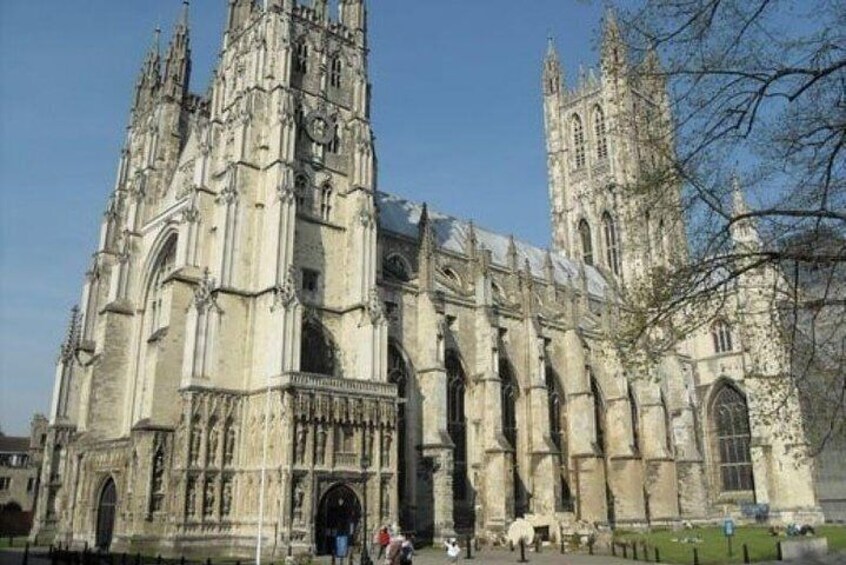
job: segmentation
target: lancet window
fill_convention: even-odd
[[[605,212],[602,218],[603,228],[605,239],[606,261],[607,266],[615,275],[619,275],[621,269],[618,237],[616,225],[613,219],[609,213]]]
[[[320,188],[320,211],[321,217],[324,221],[328,221],[331,219],[333,191],[331,184],[327,182]]]
[[[148,335],[154,334],[155,332],[168,324],[167,313],[167,298],[165,290],[165,279],[173,269],[175,261],[177,236],[173,235],[169,238],[159,253],[148,287],[147,295],[148,321]]]
[[[409,371],[401,352],[395,344],[391,343],[388,350],[388,381],[397,385],[398,397],[400,401],[397,416],[397,443],[398,459],[397,463],[398,475],[398,488],[400,500],[405,500],[407,468],[408,460],[406,451],[407,435],[407,412]]]
[[[608,150],[606,126],[604,113],[601,106],[597,105],[594,110],[594,131],[597,145],[596,146],[597,156],[598,160],[603,160],[607,158],[608,154]]]
[[[294,66],[295,72],[299,74],[306,74],[308,71],[309,47],[306,39],[302,39],[297,42],[295,49]]]
[[[586,220],[582,219],[579,223],[578,228],[581,243],[583,262],[588,265],[593,265],[593,253],[591,231],[590,226]]]
[[[571,119],[571,123],[574,155],[574,166],[578,169],[584,167],[586,163],[585,142],[585,137],[584,128],[581,117],[577,114],[574,114]]]
[[[633,391],[630,387],[628,393],[628,398],[630,406],[630,413],[632,433],[632,447],[635,453],[639,453],[640,449],[640,415],[638,405],[634,395]]]
[[[330,86],[337,88],[341,88],[343,64],[340,55],[336,55],[331,59],[330,70]]]
[[[713,403],[712,416],[715,422],[717,446],[719,457],[720,485],[723,491],[748,491],[753,490],[753,479],[750,446],[751,433],[749,424],[747,404],[745,398],[732,386],[724,385],[717,394]]]
[[[453,350],[446,350],[445,365],[447,373],[448,398],[447,413],[448,420],[447,422],[448,432],[455,447],[454,452],[453,479],[454,497],[459,500],[466,500],[468,495],[467,474],[467,420],[465,410],[465,399],[466,387],[465,374],[458,353]]]
[[[719,320],[712,325],[711,331],[715,353],[724,353],[732,351],[733,349],[731,328],[728,323],[723,320]]]
[[[596,449],[599,454],[605,454],[606,442],[605,403],[599,386],[595,378],[591,375],[591,391],[593,396],[594,406],[594,421],[596,436]]]

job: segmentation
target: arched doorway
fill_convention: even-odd
[[[360,525],[362,513],[359,498],[352,489],[342,483],[329,489],[321,499],[316,516],[315,543],[318,555],[330,554],[334,546],[334,540],[337,535],[349,535],[351,545],[357,543],[360,531]]]
[[[98,549],[108,550],[112,542],[114,526],[116,504],[117,500],[116,487],[113,479],[109,478],[104,485],[101,491],[98,504],[97,511],[96,545]]]

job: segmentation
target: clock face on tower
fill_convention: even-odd
[[[305,129],[311,139],[315,142],[324,145],[329,144],[335,136],[335,125],[334,120],[321,110],[315,110],[308,114],[305,121]]]

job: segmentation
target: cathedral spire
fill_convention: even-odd
[[[627,54],[627,48],[617,21],[616,14],[611,8],[606,13],[601,51],[601,67],[604,74],[621,74],[624,70],[626,66]]]
[[[182,13],[175,26],[166,57],[165,65],[164,86],[165,95],[174,99],[181,100],[188,90],[191,66],[189,15],[189,0],[184,0]]]
[[[545,59],[543,76],[544,88],[545,95],[554,95],[559,93],[563,82],[563,75],[557,50],[554,43],[554,39],[551,34],[548,38],[547,52]]]
[[[161,29],[158,26],[154,31],[152,43],[142,65],[136,85],[135,101],[133,107],[133,112],[145,109],[149,105],[156,95],[161,79],[160,75],[161,69],[160,42]]]
[[[737,175],[733,174],[731,179],[732,187],[732,209],[731,211],[732,221],[730,230],[732,238],[736,245],[748,249],[756,249],[760,248],[761,242],[756,223],[753,218],[746,217],[751,211],[747,203],[742,186]]]

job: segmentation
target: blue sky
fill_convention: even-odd
[[[71,306],[79,300],[85,270],[95,247],[101,214],[112,186],[135,79],[156,25],[163,26],[163,44],[181,8],[181,0],[1,0],[0,11],[0,421],[4,433],[25,433],[32,412],[48,410],[53,380],[54,364]],[[553,33],[569,78],[575,77],[579,62],[594,66],[603,3],[580,0],[370,0],[371,79],[374,84],[373,117],[379,160],[380,188],[464,218],[473,218],[479,224],[545,246],[549,241],[540,75],[547,34]],[[220,46],[226,0],[194,0],[190,10],[194,69],[191,90],[204,93]]]

